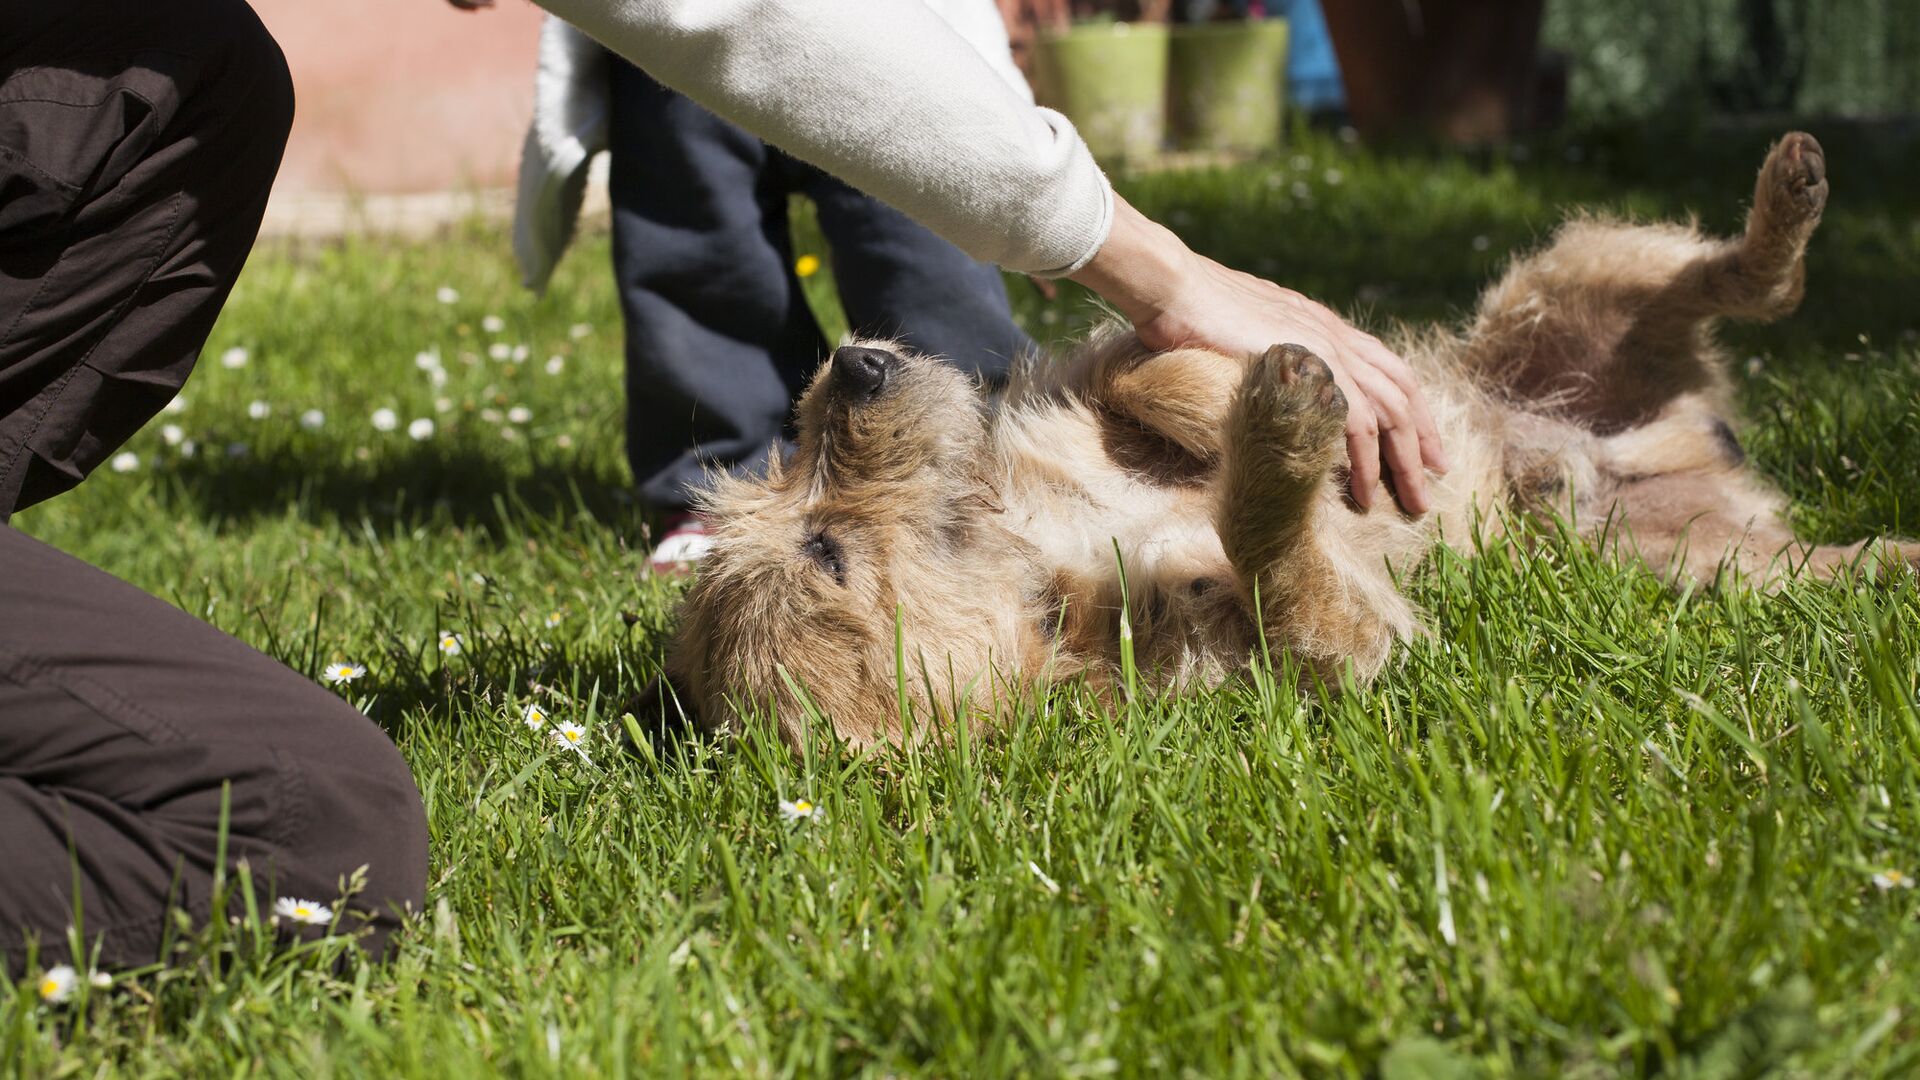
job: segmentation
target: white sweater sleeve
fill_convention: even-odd
[[[537,0],[663,82],[756,135],[910,215],[975,257],[1018,271],[1055,275],[1078,270],[1104,243],[1113,221],[1113,191],[1067,118],[1022,100],[952,28],[919,0]]]

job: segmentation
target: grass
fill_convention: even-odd
[[[1547,529],[1478,559],[1444,553],[1409,581],[1435,628],[1374,686],[1333,700],[1296,693],[1284,657],[1235,688],[1105,712],[1066,690],[991,743],[858,758],[821,746],[798,758],[763,737],[620,755],[616,708],[656,667],[675,590],[637,578],[647,523],[625,494],[618,325],[602,237],[574,252],[545,300],[516,290],[500,235],[478,227],[430,244],[354,243],[257,252],[178,411],[135,437],[136,471],[108,473],[15,522],[312,673],[336,658],[368,665],[350,696],[393,734],[415,769],[434,830],[429,906],[384,966],[324,946],[276,952],[243,928],[217,928],[170,966],[61,1008],[0,996],[0,1059],[23,1075],[563,1075],[706,1074],[1604,1076],[1909,1075],[1920,1066],[1920,890],[1877,889],[1876,871],[1920,872],[1920,594],[1913,586],[1669,593],[1643,573]],[[1383,320],[1457,316],[1504,257],[1581,203],[1735,224],[1763,136],[1647,143],[1605,136],[1531,146],[1525,159],[1375,156],[1311,135],[1278,162],[1128,179],[1126,191],[1205,250]],[[1809,536],[1918,531],[1920,218],[1910,151],[1831,139],[1836,200],[1813,252],[1808,308],[1785,326],[1739,333],[1754,459],[1789,492]],[[1072,287],[1053,302],[1011,280],[1020,317],[1041,337],[1071,333],[1090,313]],[[530,701],[591,728],[592,765],[556,753],[517,721]],[[802,796],[822,807],[816,820],[786,823],[776,804]],[[413,361],[437,349],[451,377],[437,390]],[[464,634],[465,655],[443,659],[431,644],[441,628]],[[178,424],[198,452],[166,444],[160,424]],[[394,408],[401,431],[376,432],[370,414]],[[416,416],[437,421],[429,441],[404,434]]]

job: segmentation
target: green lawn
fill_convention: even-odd
[[[139,463],[16,519],[17,525],[159,594],[311,674],[333,659],[367,665],[349,695],[392,733],[415,768],[434,828],[429,907],[389,964],[259,947],[244,929],[204,940],[173,967],[53,1008],[24,988],[0,1008],[0,1060],[31,1076],[840,1074],[1578,1076],[1910,1075],[1920,1067],[1920,891],[1877,886],[1878,871],[1920,875],[1920,596],[1913,584],[1672,595],[1645,574],[1548,532],[1475,559],[1443,554],[1410,582],[1435,628],[1373,687],[1332,701],[1295,695],[1284,661],[1242,687],[1106,713],[1065,692],[992,744],[858,759],[823,749],[800,760],[766,738],[623,756],[617,706],[655,670],[676,590],[640,579],[646,523],[625,493],[618,321],[601,237],[573,253],[544,301],[517,289],[501,234],[477,227],[437,242],[258,251],[183,399],[129,445]],[[1373,156],[1315,137],[1271,164],[1128,179],[1126,191],[1205,250],[1379,319],[1457,316],[1503,260],[1581,202],[1734,226],[1767,139],[1762,135],[1537,143],[1522,160]],[[1806,533],[1826,540],[1920,528],[1920,154],[1830,137],[1834,200],[1813,252],[1808,307],[1784,326],[1736,333],[1756,463],[1790,492]],[[1071,333],[1091,312],[1071,287],[1052,303],[1011,280],[1020,315],[1042,337]],[[591,763],[557,752],[518,721],[529,702],[588,725]],[[804,796],[822,808],[811,822],[784,822],[777,803]],[[464,635],[465,655],[444,660],[432,644],[440,629]],[[437,390],[414,356],[437,350],[448,378]]]

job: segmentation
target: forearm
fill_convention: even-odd
[[[632,60],[656,78],[766,140],[902,210],[978,258],[1020,271],[1051,275],[1080,269],[1106,239],[1113,207],[1107,182],[1067,120],[1022,100],[945,22],[919,2],[851,3],[846,0],[539,0],[547,7]]]

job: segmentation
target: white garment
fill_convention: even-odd
[[[975,257],[1018,271],[1059,276],[1080,269],[1105,241],[1114,215],[1111,187],[1069,121],[1055,111],[1036,107],[963,40],[950,23],[924,3],[905,0],[538,0],[543,6],[623,54],[655,78],[771,143],[905,212]]]
[[[593,155],[606,148],[609,107],[607,53],[599,44],[558,18],[550,17],[543,22],[537,60],[533,116],[524,140],[517,189],[512,246],[526,287],[542,293],[575,228]]]

